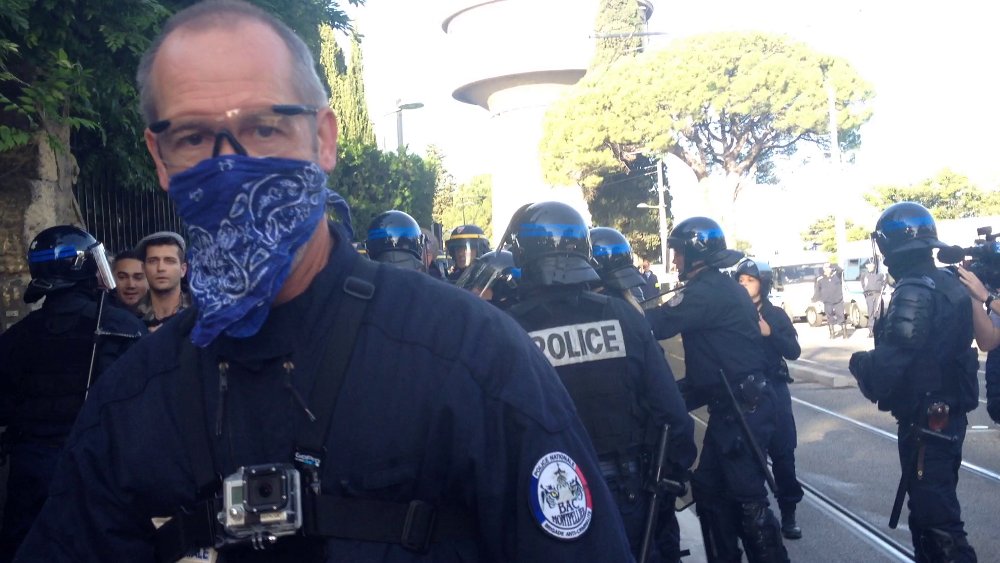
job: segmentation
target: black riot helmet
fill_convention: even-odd
[[[96,287],[98,283],[109,289],[115,289],[114,277],[103,245],[87,232],[72,225],[62,225],[45,229],[34,238],[29,246],[27,258],[32,279],[25,292],[24,301],[32,303],[49,293],[78,285],[92,287]]]
[[[591,264],[592,254],[588,227],[579,213],[569,205],[559,202],[541,202],[524,206],[515,213],[511,220],[507,235],[515,264],[522,272],[524,284],[545,286],[558,285],[568,285],[599,281],[600,277]]]
[[[475,258],[491,251],[488,239],[482,229],[475,225],[469,224],[460,226],[453,229],[446,243],[446,249],[454,262],[456,269],[463,270],[469,266]],[[459,257],[459,251],[465,249],[465,254]]]
[[[944,248],[948,246],[938,240],[935,222],[929,210],[916,202],[901,202],[892,205],[885,210],[877,221],[873,237],[883,255],[888,258],[895,254],[925,248]]]
[[[684,259],[680,273],[680,278],[684,280],[696,263],[702,262],[707,266],[717,268],[726,268],[734,265],[744,256],[742,252],[728,249],[723,231],[717,222],[707,217],[693,217],[676,224],[670,233],[667,240],[668,247],[683,253]]]
[[[476,258],[470,267],[465,270],[456,282],[456,286],[474,293],[503,309],[515,300],[520,271],[515,265],[512,253],[502,249],[489,252]]]
[[[374,261],[393,264],[402,267],[423,270],[424,236],[417,222],[407,213],[397,210],[389,210],[378,215],[371,222],[369,226],[365,248],[370,259]]]
[[[593,259],[596,269],[604,285],[610,288],[622,290],[645,286],[645,281],[634,265],[633,258],[630,245],[622,233],[612,228],[606,227],[594,227],[590,231]]]
[[[734,273],[735,278],[738,280],[741,275],[748,275],[756,279],[760,282],[760,298],[767,298],[773,282],[772,270],[767,262],[762,261],[749,258],[745,258],[738,264]]]

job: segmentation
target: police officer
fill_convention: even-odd
[[[188,229],[191,289],[196,305],[138,343],[98,381],[81,412],[60,461],[46,504],[18,554],[21,561],[171,561],[218,544],[218,561],[438,563],[561,560],[628,561],[631,556],[623,528],[588,437],[554,371],[516,322],[484,301],[423,274],[362,259],[352,247],[348,225],[327,221],[327,173],[337,161],[336,122],[308,47],[286,25],[256,6],[237,0],[197,2],[168,19],[140,63],[138,79],[148,125],[144,135],[159,178]],[[260,124],[274,126],[279,134],[260,135]],[[154,516],[171,519],[154,531]],[[191,142],[191,130],[198,131],[202,142]],[[349,221],[346,207],[336,215]]]
[[[975,562],[976,555],[966,538],[956,490],[968,412],[978,406],[978,355],[972,347],[973,325],[970,298],[956,276],[948,270],[936,268],[931,249],[947,247],[937,239],[936,223],[928,210],[915,202],[901,202],[888,207],[878,219],[873,235],[891,275],[897,282],[885,315],[875,324],[875,350],[852,354],[849,367],[865,397],[878,404],[879,410],[890,411],[899,423],[898,446],[902,469],[902,486],[908,491],[909,525],[918,562]]]
[[[643,492],[644,457],[650,454],[645,445],[664,423],[670,424],[669,452],[674,479],[684,475],[694,460],[693,428],[665,358],[642,315],[622,300],[588,291],[587,285],[601,280],[591,265],[592,253],[587,227],[579,213],[562,202],[540,202],[521,209],[511,220],[509,240],[515,265],[520,268],[519,303],[508,310],[554,366],[570,394],[596,448],[604,475],[616,497],[634,553],[639,554],[648,509]],[[679,556],[679,534],[671,496],[665,495],[653,560],[676,562]]]
[[[0,426],[8,426],[3,436],[4,449],[9,452],[10,470],[0,543],[0,561],[10,561],[44,503],[58,454],[82,405],[90,380],[95,379],[137,339],[146,331],[143,323],[132,314],[99,297],[98,283],[114,289],[113,279],[102,245],[88,233],[74,226],[65,225],[45,229],[31,242],[27,258],[31,277],[23,299],[31,304],[45,297],[41,309],[34,311],[0,336]]]
[[[709,561],[738,561],[741,555],[736,543],[739,536],[750,561],[788,561],[777,521],[768,506],[764,461],[754,452],[736,417],[743,416],[757,448],[764,448],[770,443],[776,424],[775,394],[766,377],[766,364],[758,313],[747,293],[738,283],[718,269],[734,266],[743,255],[727,248],[724,233],[716,221],[705,217],[693,217],[677,223],[667,239],[680,280],[687,283],[667,303],[645,312],[656,337],[661,340],[682,334],[686,371],[682,387],[689,410],[708,404],[711,413],[697,468],[692,479],[692,488]],[[721,377],[726,377],[739,405],[733,404]]]
[[[452,269],[448,274],[447,279],[451,281],[457,280],[465,269],[469,267],[474,259],[490,251],[489,241],[481,228],[472,224],[458,226],[453,229],[446,244],[447,251],[453,263]]]
[[[796,477],[794,452],[797,444],[796,428],[788,385],[792,381],[786,361],[797,359],[802,353],[793,324],[785,312],[771,303],[768,298],[773,280],[771,268],[765,261],[746,258],[739,263],[734,273],[740,284],[747,290],[759,313],[759,326],[763,338],[766,364],[765,373],[776,397],[775,405],[777,416],[775,431],[767,448],[771,460],[777,491],[775,495],[780,510],[782,535],[788,539],[800,539],[802,532],[795,519],[796,505],[803,499],[803,491]]]
[[[641,312],[644,298],[643,288],[646,286],[646,282],[634,264],[630,245],[622,233],[612,228],[606,227],[595,227],[590,230],[595,268],[601,279],[601,284],[607,289],[629,302]]]
[[[456,286],[471,292],[501,309],[507,309],[517,301],[517,289],[521,270],[515,267],[512,254],[508,250],[500,249],[485,254],[476,258],[472,265],[466,269],[456,282]]]
[[[374,261],[425,272],[424,258],[425,242],[424,235],[415,219],[403,211],[395,210],[390,210],[377,215],[371,222],[368,228],[365,247],[369,257]]]
[[[868,315],[869,338],[874,336],[874,325],[879,313],[879,308],[882,298],[882,292],[886,283],[886,278],[884,273],[880,272],[876,272],[876,261],[873,259],[865,263],[865,272],[863,272],[860,280],[863,293],[865,297]]]
[[[824,264],[822,269],[823,274],[816,279],[812,301],[823,303],[830,339],[836,338],[835,325],[842,324],[841,337],[848,338],[844,305],[843,282],[840,270],[835,264]]]

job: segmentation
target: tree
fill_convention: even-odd
[[[570,95],[559,100],[547,113],[541,146],[542,166],[549,183],[595,185],[610,166],[630,171],[635,153],[673,154],[689,166],[701,182],[716,172],[724,175],[733,202],[739,196],[744,179],[751,177],[772,182],[774,158],[792,153],[804,142],[828,149],[827,83],[835,90],[838,113],[838,142],[844,151],[860,144],[859,128],[872,114],[864,104],[874,96],[871,88],[845,60],[816,52],[807,46],[781,36],[755,33],[714,33],[677,40],[669,49],[618,60],[602,74],[586,78]]]
[[[338,144],[338,164],[330,175],[329,186],[344,197],[351,209],[356,238],[360,240],[365,239],[365,231],[373,218],[384,211],[395,209],[407,212],[421,225],[429,226],[433,207],[433,193],[436,177],[436,170],[417,155],[404,152],[383,152],[373,144],[364,144],[354,139]]]
[[[321,44],[320,59],[331,94],[330,105],[338,119],[339,137],[341,141],[356,140],[364,144],[376,144],[374,128],[369,115],[365,93],[363,73],[363,58],[361,46],[356,33],[351,37],[351,61],[349,65],[345,63],[344,54],[337,41],[335,31],[329,26],[323,26],[320,30]]]
[[[834,254],[838,252],[835,233],[835,217],[831,215],[818,220],[811,224],[807,230],[801,233],[802,238],[809,246],[818,245],[818,249]],[[853,241],[864,240],[869,237],[869,230],[862,226],[857,225],[849,220],[846,221],[847,237],[848,241]]]
[[[972,183],[968,177],[945,168],[935,176],[907,186],[891,185],[878,186],[870,193],[864,194],[865,200],[877,209],[883,209],[897,202],[906,201],[917,202],[929,209],[936,219],[950,219],[1000,214],[1000,191],[984,191]]]
[[[639,14],[639,8],[636,0],[602,0],[598,10],[598,14],[595,23],[594,35],[598,38],[594,56],[590,65],[590,69],[601,69],[606,68],[623,56],[633,56],[641,50],[643,43],[642,38],[639,34],[642,30],[642,19]]]
[[[589,204],[594,225],[614,228],[625,235],[632,247],[633,253],[641,257],[658,260],[660,255],[659,219],[656,209],[636,208],[637,203],[654,203],[658,200],[655,194],[656,189],[655,164],[643,155],[637,155],[637,171],[632,173],[611,171],[602,176],[602,182],[591,190],[585,190]],[[669,208],[670,198],[669,191],[665,194],[666,199],[668,222],[672,215]]]

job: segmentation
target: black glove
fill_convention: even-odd
[[[987,398],[987,410],[990,417],[995,423],[1000,423],[1000,397]]]
[[[677,381],[678,388],[685,403],[686,407],[689,412],[697,409],[708,404],[708,394],[703,390],[697,389],[690,385],[686,377]]]
[[[864,397],[873,402],[877,402],[877,398],[875,397],[867,380],[870,374],[872,362],[871,353],[867,351],[853,353],[849,363],[849,371],[855,378]]]

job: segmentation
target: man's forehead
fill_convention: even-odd
[[[141,270],[142,265],[141,261],[137,259],[127,258],[123,258],[115,261],[114,266],[115,271],[136,270]]]
[[[147,259],[151,256],[154,256],[158,257],[166,255],[177,257],[179,257],[181,253],[180,247],[175,244],[167,243],[162,244],[148,244],[145,251]]]
[[[182,27],[170,33],[162,44],[153,64],[152,73],[159,113],[164,116],[191,111],[222,111],[249,104],[293,103],[294,90],[291,84],[291,54],[281,37],[266,24],[250,19],[242,18],[237,21]]]

